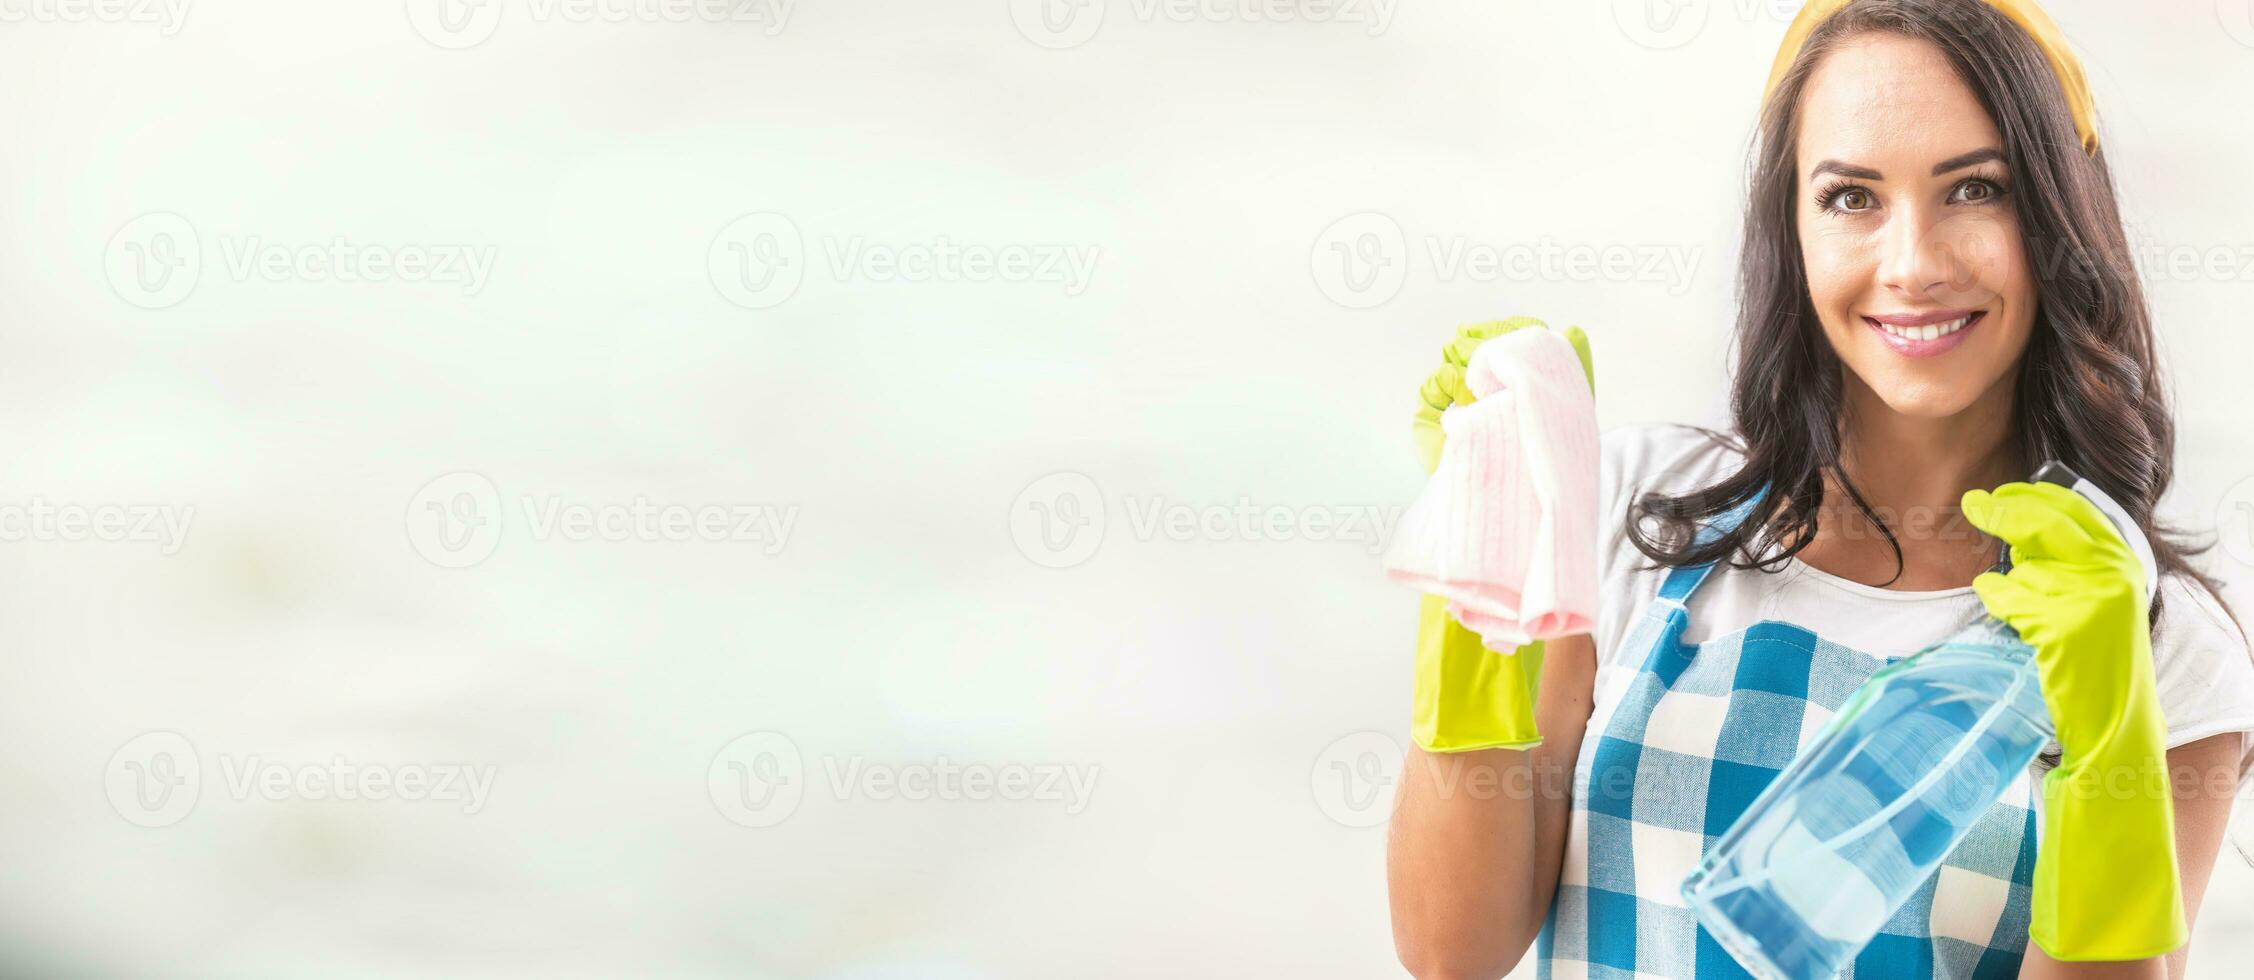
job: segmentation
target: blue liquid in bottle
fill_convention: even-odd
[[[2053,731],[2030,649],[2008,625],[1988,615],[1936,645],[1877,671],[1721,838],[1681,889],[1703,926],[1750,971],[1771,980],[1813,980],[1836,975],[1914,893],[2050,739]]]
[[[1836,975],[1910,897],[2055,735],[2030,647],[2004,622],[1986,615],[1934,646],[1875,672],[1784,771],[1756,798],[1683,883],[1682,892],[1703,926],[1749,971],[1770,980],[1815,980]],[[2157,587],[2157,565],[2150,545],[2131,515],[2096,485],[2054,459],[2038,469],[2031,479],[2066,487],[2096,504],[2139,557],[2148,599]],[[2008,552],[1995,569],[2009,570]]]

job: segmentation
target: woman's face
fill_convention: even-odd
[[[2012,203],[2011,175],[2002,160],[2000,135],[1971,91],[1957,78],[1939,49],[1924,41],[1876,33],[1851,40],[1820,61],[1803,94],[1799,114],[1797,223],[1813,308],[1833,349],[1846,367],[1849,397],[1867,403],[1869,395],[1901,415],[1926,418],[1953,417],[1989,395],[1994,403],[2009,405],[2011,372],[2032,333],[2037,299]]]

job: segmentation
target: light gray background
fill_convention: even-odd
[[[1792,5],[1621,3],[1080,3],[798,1],[748,24],[638,15],[607,23],[516,0],[441,17],[438,2],[203,2],[162,23],[7,0],[0,42],[0,392],[0,507],[64,506],[186,518],[177,549],[124,531],[17,534],[0,558],[0,972],[54,974],[854,977],[1394,976],[1381,873],[1384,806],[1406,726],[1413,597],[1385,582],[1351,515],[1405,506],[1420,483],[1406,436],[1414,389],[1455,324],[1523,312],[1585,326],[1596,343],[1603,423],[1718,420],[1746,142],[1759,89]],[[2058,2],[2049,6],[2085,55],[2169,363],[2183,431],[2173,518],[2225,536],[2216,571],[2254,576],[2254,427],[2246,419],[2254,138],[2254,23],[2244,2]],[[783,540],[573,540],[540,532],[523,503],[626,507],[637,499],[790,517]],[[268,279],[229,260],[248,246],[331,247],[464,250],[493,258],[482,281]],[[483,800],[328,800],[314,783],[266,797],[227,778],[338,762],[361,774],[468,765],[495,779]],[[990,256],[1094,255],[1086,281],[973,270],[972,281],[910,281],[831,252],[941,242]],[[2253,951],[2254,871],[2226,854],[2195,934],[2194,975],[2228,977]],[[973,799],[905,798],[892,787],[946,763],[996,779]],[[1548,243],[1561,264],[1485,272],[1439,262],[1458,247],[1524,257]],[[467,545],[429,504],[485,520]],[[1646,256],[1689,257],[1684,271],[1640,276]],[[1067,774],[1094,781],[1083,797],[1041,783]],[[1337,247],[1384,262],[1349,275]]]

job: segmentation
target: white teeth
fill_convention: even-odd
[[[1968,323],[1972,315],[1967,315],[1944,323],[1921,326],[1901,326],[1881,322],[1877,323],[1882,329],[1894,335],[1913,340],[1931,340],[1953,333],[1962,328]]]

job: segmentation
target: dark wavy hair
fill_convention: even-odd
[[[1895,551],[1898,580],[1903,566],[1900,542],[1864,499],[1841,465],[1842,363],[1830,347],[1813,309],[1796,226],[1797,103],[1816,64],[1845,39],[1882,31],[1937,46],[1993,119],[2013,182],[2012,199],[2038,284],[2038,309],[2032,336],[2017,367],[2012,423],[2024,473],[2040,460],[2058,459],[2103,488],[2127,509],[2152,543],[2161,573],[2187,575],[2222,603],[2217,583],[2186,560],[2206,549],[2170,539],[2183,533],[2155,522],[2155,507],[2172,480],[2175,429],[2156,359],[2152,323],[2125,235],[2105,155],[2084,150],[2060,83],[2038,45],[2014,23],[1982,0],[1856,0],[1816,27],[1763,108],[1751,155],[1751,182],[1743,229],[1731,409],[1738,440],[1709,431],[1744,453],[1744,467],[1716,483],[1679,496],[1642,493],[1623,516],[1628,538],[1648,559],[1665,566],[1695,565],[1728,558],[1732,567],[1771,570],[1812,543],[1829,473]],[[1743,503],[1766,485],[1770,490],[1735,530],[1701,545],[1694,526]]]

